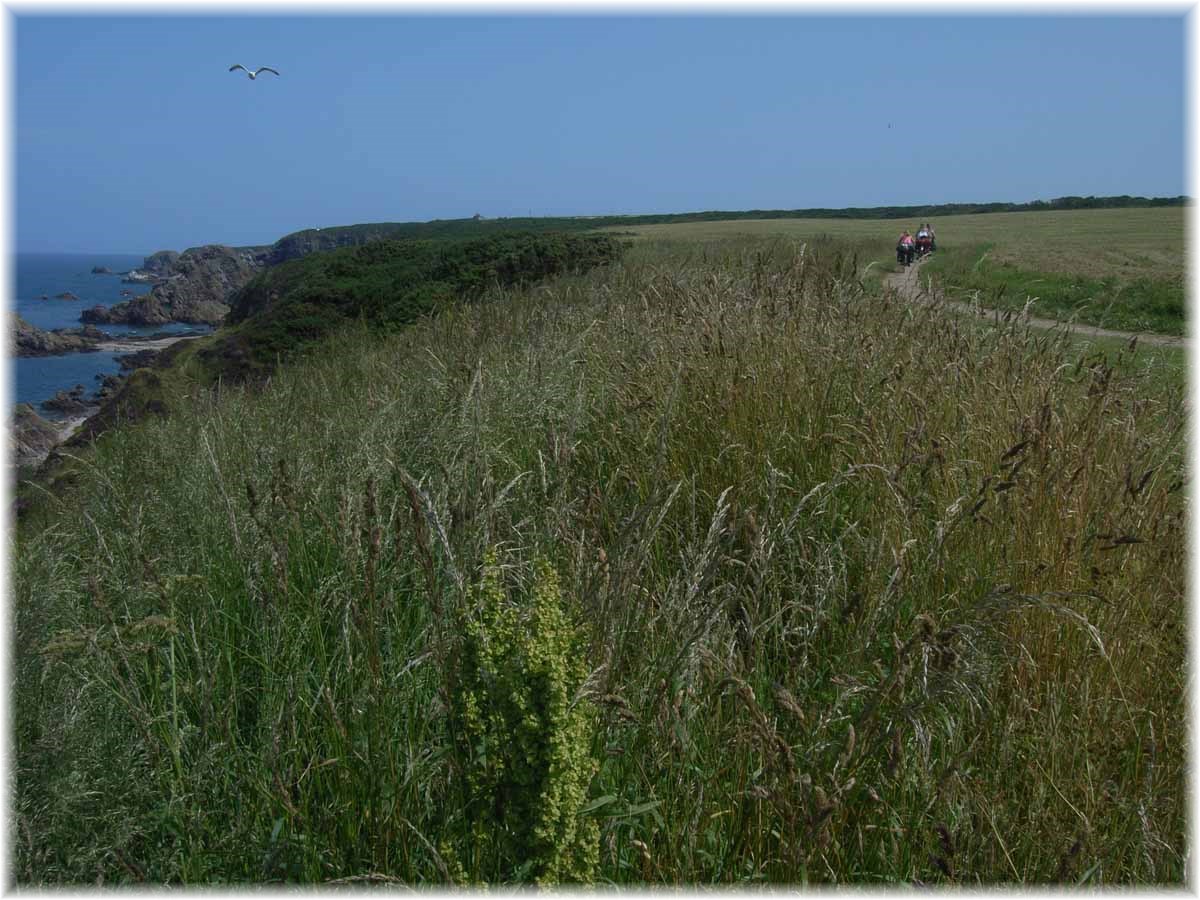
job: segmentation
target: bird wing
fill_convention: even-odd
[[[240,69],[244,71],[248,71],[245,67],[240,64],[233,64],[229,69],[230,72]]]
[[[263,66],[256,70],[255,75],[259,74],[264,71],[272,72],[273,74],[280,75],[278,71],[270,67]]]

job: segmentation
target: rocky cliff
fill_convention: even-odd
[[[31,405],[23,403],[16,405],[10,424],[9,442],[12,462],[19,466],[33,466],[41,462],[47,455],[62,439],[64,430],[61,425],[50,422],[38,415]]]
[[[206,245],[172,256],[170,251],[161,251],[146,259],[146,268],[155,272],[165,279],[145,294],[107,308],[96,306],[81,313],[81,321],[98,324],[162,325],[171,322],[218,325],[223,320],[229,308],[226,302],[229,296],[247,283],[267,265],[271,247],[234,248],[221,245]]]
[[[307,229],[287,235],[279,240],[270,248],[269,265],[274,265],[317,252],[324,252],[349,246],[356,246],[383,239],[394,238],[414,230],[412,223],[375,223],[349,226],[342,226],[320,229]]]
[[[80,328],[47,331],[32,325],[14,313],[13,318],[13,329],[14,355],[20,357],[47,356],[75,352],[96,350],[95,344],[100,341],[109,339],[109,335],[90,325]]]
[[[169,250],[161,250],[145,258],[141,270],[158,275],[168,275],[171,266],[180,256],[180,252]]]

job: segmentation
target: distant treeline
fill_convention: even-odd
[[[782,210],[708,211],[667,214],[557,217],[519,217],[443,219],[424,222],[374,223],[305,230],[288,235],[279,242],[314,243],[313,249],[329,249],[318,244],[349,245],[384,238],[396,239],[409,238],[454,239],[477,237],[498,231],[520,230],[527,232],[567,231],[577,232],[613,226],[752,219],[797,218],[864,219],[933,218],[943,216],[982,213],[1181,206],[1190,202],[1187,196],[1147,198],[1122,195],[1108,197],[1070,196],[1024,203],[962,203],[908,206],[856,207],[838,209],[816,208]]]
[[[985,213],[1115,208],[1135,208],[1185,205],[1189,200],[1187,196],[1146,198],[1123,195],[1114,197],[1068,196],[1047,201],[1037,200],[1027,203],[963,203],[911,206],[855,207],[838,209],[820,208],[781,210],[715,211],[673,214],[603,217],[589,217],[582,220],[592,227],[627,224],[652,224],[677,222],[785,218],[876,219],[926,217]]]

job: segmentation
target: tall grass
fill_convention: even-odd
[[[938,235],[939,251],[923,270],[938,277],[945,287],[990,306],[1019,310],[1034,296],[1036,313],[1047,317],[1068,318],[1119,330],[1183,334],[1184,314],[1185,207],[1179,206],[1158,208],[1090,209],[932,216]],[[918,219],[907,221],[892,219],[773,219],[664,223],[627,226],[625,230],[643,241],[715,246],[724,241],[820,240],[827,237],[855,245],[861,260],[876,261],[865,277],[869,284],[877,282],[879,271],[892,271],[896,238],[902,226],[916,231]]]
[[[13,567],[16,591],[14,875],[20,883],[491,881],[532,877],[501,807],[481,817],[479,804],[508,796],[531,810],[569,791],[501,795],[470,776],[486,767],[463,717],[464,652],[490,645],[483,596],[502,608],[551,591],[570,621],[523,645],[527,660],[570,658],[571,708],[594,710],[594,722],[553,732],[575,735],[568,776],[550,767],[549,781],[589,774],[570,841],[594,841],[594,878],[607,883],[1180,883],[1184,871],[1183,390],[1021,326],[976,330],[937,310],[865,293],[844,250],[779,243],[680,256],[648,244],[605,271],[451,310],[390,339],[348,329],[324,353],[275,374],[264,390],[201,397],[192,411],[109,433],[81,458],[84,473],[51,516],[18,532]]]
[[[1116,330],[1181,335],[1185,332],[1186,305],[1182,271],[1171,277],[1151,277],[1143,275],[1121,278],[1115,275],[1091,277],[1078,274],[1035,270],[1024,264],[993,258],[994,245],[969,245],[941,249],[923,268],[924,275],[933,277],[955,296],[970,297],[986,306],[1019,311],[1027,306],[1034,315],[1078,321]]]

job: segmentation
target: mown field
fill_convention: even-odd
[[[225,386],[76,449],[73,473],[14,534],[12,877],[20,884],[482,883],[951,885],[1184,885],[1186,851],[1185,387],[1177,357],[1071,341],[1010,322],[999,329],[871,293],[860,275],[873,239],[805,241],[773,222],[767,235],[643,239],[608,266],[527,288],[496,289],[386,334],[359,317],[254,389]]]
[[[1034,297],[1033,312],[1051,318],[1069,318],[1114,329],[1174,334],[1185,334],[1185,207],[1002,213],[949,216],[933,219],[940,251],[923,267],[923,275],[933,276],[952,297],[978,297],[984,305],[1020,310]],[[644,225],[625,229],[642,239],[678,241],[700,245],[734,238],[811,240],[825,237],[853,241],[878,272],[894,268],[894,246],[902,227],[915,232],[921,222],[900,220],[777,219],[773,220]]]

